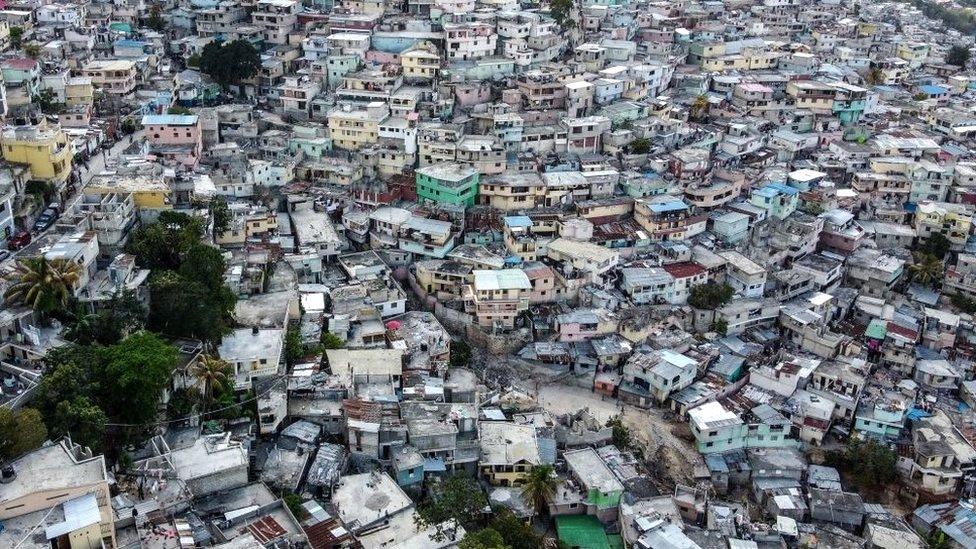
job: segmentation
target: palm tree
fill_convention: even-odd
[[[204,384],[204,409],[208,409],[212,401],[214,387],[228,378],[230,368],[230,364],[218,357],[210,355],[204,355],[193,368],[192,372],[196,379]]]
[[[541,465],[533,468],[525,479],[525,483],[522,489],[522,496],[524,500],[535,508],[537,514],[542,514],[547,508],[548,503],[555,494],[557,484],[557,480],[551,465]]]
[[[13,303],[21,303],[30,307],[39,314],[42,320],[46,319],[50,313],[66,306],[80,277],[81,269],[78,264],[64,259],[49,260],[42,256],[19,260],[13,276],[17,280],[5,291],[5,298]]]
[[[930,285],[941,277],[943,273],[943,262],[935,256],[930,254],[917,254],[915,257],[915,262],[909,267],[912,274],[913,280],[921,284]]]
[[[93,334],[93,329],[98,316],[90,313],[82,303],[76,302],[75,307],[70,320],[66,327],[65,336],[68,340],[83,344],[88,344],[94,339]]]

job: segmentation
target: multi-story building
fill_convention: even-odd
[[[110,95],[124,96],[133,92],[137,86],[139,74],[136,65],[133,61],[112,59],[114,60],[94,60],[87,63],[83,68],[83,75],[89,77],[94,87]]]
[[[917,206],[914,225],[919,238],[926,239],[936,233],[943,234],[952,244],[953,249],[961,249],[967,242],[972,229],[972,220],[975,210],[969,205],[940,202],[922,201]]]
[[[708,216],[704,214],[693,214],[691,209],[681,198],[665,197],[642,198],[635,200],[635,221],[645,230],[652,241],[684,240],[704,232],[707,226]]]
[[[520,269],[502,269],[500,270],[476,270],[472,272],[474,282],[464,287],[465,311],[473,315],[477,323],[484,328],[507,330],[513,328],[519,315],[528,310],[530,293],[532,289],[532,285],[527,275]]]
[[[376,101],[363,106],[346,103],[329,112],[328,117],[329,135],[335,148],[347,150],[358,150],[368,146],[375,145],[379,139],[379,125],[389,117],[389,106],[385,103]]]
[[[473,206],[477,199],[480,174],[476,169],[465,164],[454,162],[443,162],[419,168],[416,172],[416,183],[417,195],[419,199],[433,202]]]
[[[289,36],[296,27],[298,20],[298,15],[301,10],[301,3],[296,0],[258,0],[254,10],[251,14],[252,22],[255,26],[261,29],[261,36],[266,44],[288,44]]]
[[[59,187],[67,181],[71,173],[73,154],[71,144],[64,132],[58,127],[43,123],[35,126],[9,126],[4,128],[1,139],[3,159],[9,162],[24,164],[29,167],[32,179],[49,182]]]
[[[33,541],[33,531],[43,538],[43,545],[75,549],[101,549],[105,547],[116,547],[115,516],[111,502],[110,479],[103,456],[95,456],[88,449],[74,443],[67,436],[56,443],[47,445],[25,454],[7,463],[4,474],[4,482],[0,483],[0,517],[5,527],[0,533],[0,546],[19,547],[27,540],[31,539],[30,548],[42,545]]]
[[[688,411],[691,430],[695,438],[698,451],[703,454],[721,453],[736,450],[763,448],[782,448],[795,447],[797,442],[791,435],[791,422],[770,406],[766,404],[756,406],[742,414],[729,409],[721,401],[712,401]]]

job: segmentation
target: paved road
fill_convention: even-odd
[[[126,137],[116,143],[109,149],[102,149],[89,158],[87,168],[84,164],[80,164],[81,185],[77,185],[76,193],[67,200],[67,204],[63,211],[68,211],[81,197],[84,193],[84,186],[88,184],[94,176],[100,173],[105,167],[107,160],[117,157],[134,142],[138,142],[144,138],[144,130],[140,130],[131,135],[132,140]],[[43,232],[33,236],[32,242],[38,242],[53,234],[53,224],[52,227]],[[24,249],[12,253],[10,259],[17,257],[21,252],[33,250],[36,246],[29,246]]]
[[[82,187],[87,184],[91,180],[93,176],[99,173],[105,168],[106,160],[113,158],[119,155],[134,142],[141,141],[144,137],[145,131],[140,129],[129,137],[125,137],[121,140],[115,143],[112,148],[107,150],[103,149],[89,158],[87,169],[82,163],[81,168]],[[80,187],[77,194],[69,203],[74,203],[83,193]]]

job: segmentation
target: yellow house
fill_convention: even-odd
[[[65,87],[65,102],[67,106],[78,105],[85,105],[89,106],[93,105],[94,86],[90,77],[81,76],[69,78]]]
[[[334,147],[346,150],[358,150],[367,146],[377,143],[379,138],[379,124],[389,116],[389,107],[385,102],[371,102],[364,107],[347,104],[342,105],[328,114],[328,124],[329,132]]]
[[[142,209],[172,209],[173,200],[171,187],[163,177],[150,174],[129,174],[103,173],[93,177],[83,191],[87,194],[103,195],[112,193],[131,194],[136,207]]]
[[[926,239],[937,233],[944,235],[952,244],[953,249],[961,249],[967,242],[972,227],[973,209],[967,205],[952,203],[926,201],[918,202],[915,220],[915,228],[920,239]]]
[[[57,126],[49,127],[45,122],[35,126],[6,127],[1,135],[3,159],[9,162],[28,165],[32,179],[47,181],[59,185],[65,182],[71,173],[73,153],[71,144],[64,132]]]
[[[403,53],[400,57],[403,75],[407,79],[432,79],[436,77],[440,67],[441,59],[434,46],[428,47],[419,47]]]
[[[491,421],[480,423],[480,443],[482,455],[479,466],[482,475],[490,484],[504,486],[518,486],[522,484],[529,473],[541,463],[535,427],[531,425],[524,425],[501,421]]]
[[[250,238],[273,231],[278,229],[277,217],[274,213],[258,212],[251,212],[246,214],[235,217],[231,222],[230,227],[216,236],[215,242],[220,245],[231,246],[238,245],[242,245]]]

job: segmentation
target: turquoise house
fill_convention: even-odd
[[[416,172],[417,198],[433,202],[469,206],[473,206],[477,197],[479,181],[479,172],[472,167],[465,164],[454,162],[443,162],[420,168]]]
[[[788,217],[797,209],[799,196],[799,190],[781,183],[771,183],[755,190],[751,193],[749,202],[755,206],[766,210],[768,216],[775,217],[782,220]]]

